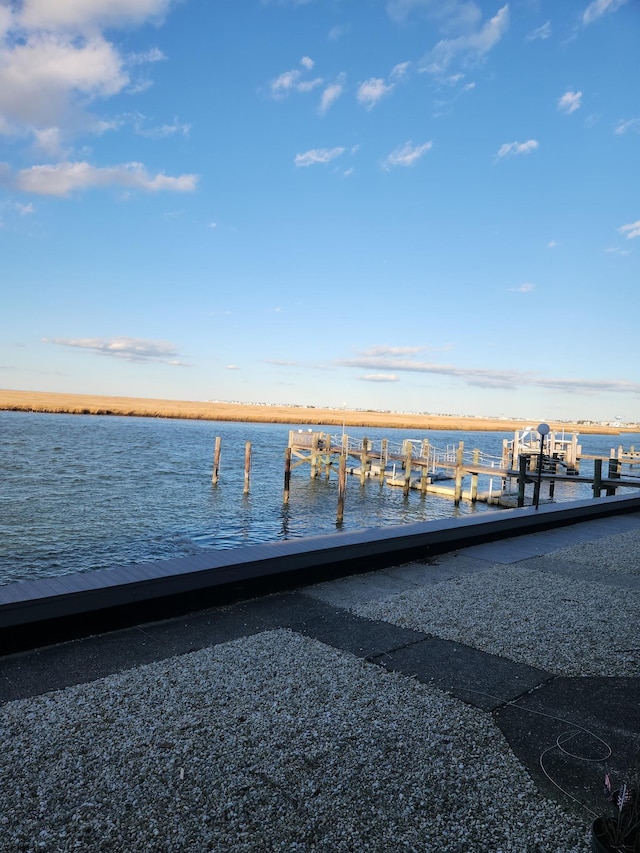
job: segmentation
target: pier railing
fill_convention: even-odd
[[[421,460],[430,468],[436,468],[443,465],[451,466],[461,462],[464,467],[478,466],[489,468],[502,468],[503,456],[492,455],[478,449],[463,449],[462,459],[458,459],[459,445],[448,445],[444,447],[438,447],[425,440],[413,439],[406,439],[400,442],[387,441],[383,439],[376,440],[364,438],[357,438],[346,435],[330,435],[330,444],[332,449],[340,449],[349,455],[360,455],[364,449],[368,454],[387,460],[405,460],[411,450],[411,458],[415,461]]]

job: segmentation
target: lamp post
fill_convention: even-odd
[[[543,463],[544,447],[545,439],[550,430],[549,424],[541,423],[537,428],[538,433],[540,436],[540,450],[538,464],[537,483],[536,481],[534,492],[534,504],[537,512],[539,505],[541,482]]]

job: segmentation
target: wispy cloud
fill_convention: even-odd
[[[399,381],[397,375],[393,374],[381,373],[377,373],[373,374],[367,374],[356,378],[362,381],[375,382],[395,382]]]
[[[341,73],[334,82],[326,86],[322,93],[319,108],[320,114],[324,115],[338,98],[343,94],[345,86],[346,75]]]
[[[399,146],[386,157],[382,165],[385,170],[389,170],[394,167],[399,166],[407,167],[412,166],[426,153],[432,148],[433,142],[429,141],[419,145],[413,145],[410,140],[403,145]]]
[[[153,192],[163,191],[190,192],[195,189],[198,177],[192,173],[175,177],[159,174],[151,176],[141,163],[131,163],[110,167],[97,167],[85,162],[66,162],[53,165],[39,165],[19,171],[14,175],[8,170],[0,171],[0,185],[10,186],[20,191],[42,195],[59,196],[66,196],[75,191],[116,186]]]
[[[622,135],[629,131],[633,132],[640,133],[640,117],[627,120],[620,120],[616,125],[614,129],[615,134]]]
[[[547,247],[550,248],[554,248],[558,246],[558,242],[554,240],[552,240],[547,243]]]
[[[296,68],[283,72],[277,77],[270,81],[269,86],[271,96],[276,99],[282,99],[295,92],[300,93],[306,93],[323,84],[323,80],[321,77],[309,78],[305,76],[305,72],[310,71],[313,67],[314,63],[312,59],[305,56],[300,61],[303,70]]]
[[[497,44],[509,28],[509,5],[505,4],[497,13],[475,32],[467,33],[456,38],[440,40],[426,58],[424,68],[430,73],[438,77],[445,74],[455,59],[465,65],[472,65],[482,61]]]
[[[522,143],[515,141],[511,143],[506,143],[501,146],[497,153],[497,158],[503,158],[508,156],[521,155],[526,155],[536,150],[539,146],[538,140],[531,139]]]
[[[578,378],[567,378],[547,377],[516,370],[497,370],[475,367],[463,367],[454,365],[420,361],[416,359],[391,357],[363,357],[341,360],[335,363],[340,367],[362,369],[386,373],[408,372],[449,377],[461,380],[467,385],[493,389],[514,390],[532,386],[569,393],[595,394],[612,393],[619,393],[640,395],[640,384],[621,380],[589,380]]]
[[[135,113],[132,117],[135,133],[146,138],[159,139],[175,135],[188,137],[191,130],[191,124],[180,122],[176,117],[172,122],[159,125],[151,126],[146,126],[147,117],[140,113]]]
[[[409,372],[449,376],[463,379],[467,384],[498,388],[515,388],[522,381],[521,376],[517,371],[507,370],[492,370],[480,368],[466,368],[429,362],[393,357],[362,357],[338,361],[339,366],[387,372]]]
[[[23,216],[29,215],[35,212],[34,204],[30,203],[25,204],[17,202],[15,204],[15,209]]]
[[[627,249],[622,249],[619,247],[610,247],[604,249],[604,252],[608,254],[614,254],[622,256],[630,255],[631,250]]]
[[[627,0],[593,0],[587,7],[584,12],[582,18],[583,24],[587,25],[592,23],[606,13],[614,12],[627,2]]]
[[[369,109],[373,108],[378,102],[394,88],[393,84],[386,84],[383,78],[377,78],[373,77],[362,83],[358,87],[356,96],[358,101]]]
[[[569,90],[559,98],[557,106],[558,110],[567,114],[573,113],[581,107],[582,97],[582,91],[577,92]]]
[[[550,21],[546,21],[544,24],[527,34],[525,38],[527,42],[538,40],[547,40],[551,35],[551,25]]]
[[[412,15],[417,14],[434,23],[442,34],[449,35],[456,33],[464,33],[477,28],[482,20],[482,13],[475,0],[387,0],[386,6],[389,16],[395,21],[402,23]]]
[[[411,66],[411,62],[405,61],[406,62],[399,63],[394,66],[389,75],[391,79],[397,80],[401,80],[405,79],[408,73]]]
[[[328,37],[330,41],[335,41],[341,38],[349,33],[350,29],[349,25],[335,25],[329,30]]]
[[[121,337],[119,338],[44,338],[43,341],[67,347],[85,350],[98,354],[134,362],[161,363],[173,366],[186,366],[184,362],[180,360],[178,347],[170,342],[137,338]]]
[[[365,357],[374,357],[391,355],[395,356],[400,355],[416,354],[425,350],[426,346],[402,346],[396,347],[384,345],[376,345],[361,351],[361,355]]]
[[[632,239],[640,236],[640,220],[633,223],[627,224],[622,226],[618,229],[620,233],[624,234],[628,239]]]
[[[336,147],[331,149],[325,148],[313,149],[303,153],[297,154],[294,160],[296,167],[306,167],[318,164],[325,164],[330,162],[343,154],[347,150],[343,147]]]
[[[535,284],[528,282],[526,282],[516,287],[510,288],[507,289],[511,292],[515,292],[526,293],[532,292],[535,288]]]

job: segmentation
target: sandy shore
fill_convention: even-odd
[[[532,425],[525,421],[462,416],[371,411],[355,411],[306,407],[242,404],[236,403],[187,401],[86,395],[45,392],[0,390],[0,410],[29,411],[56,413],[137,416],[247,422],[336,425],[389,428],[476,431],[510,431]],[[603,434],[619,434],[619,429],[597,425],[550,422],[551,429]]]

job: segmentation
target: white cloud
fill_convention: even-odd
[[[551,35],[551,22],[547,20],[544,24],[530,32],[526,37],[525,40],[529,42],[537,40],[544,40],[548,39]]]
[[[284,72],[270,82],[269,86],[272,98],[281,99],[286,97],[293,92],[304,93],[308,92],[323,84],[323,79],[320,77],[309,79],[304,77],[304,72],[309,70],[313,67],[314,63],[310,58],[305,56],[301,59],[300,63],[303,67],[304,71],[296,68]]]
[[[190,124],[180,122],[176,119],[170,124],[166,124],[155,126],[145,127],[144,123],[145,117],[140,114],[136,114],[134,124],[136,134],[147,138],[158,139],[176,135],[188,136],[191,130]]]
[[[406,167],[413,166],[425,153],[431,149],[433,145],[432,140],[419,145],[414,146],[410,141],[403,145],[399,146],[387,156],[383,163],[383,168],[387,170],[396,166],[402,166]]]
[[[78,95],[89,101],[99,97],[114,95],[122,90],[129,79],[123,68],[122,60],[114,47],[99,36],[80,43],[69,37],[53,35],[35,35],[9,49],[2,50],[0,57],[0,112],[8,123],[44,128],[57,125],[71,107],[73,99]]]
[[[4,38],[11,28],[13,24],[13,17],[12,12],[8,5],[0,5],[0,41]]]
[[[345,147],[336,147],[331,149],[325,148],[313,149],[301,154],[297,154],[295,158],[295,165],[298,167],[305,167],[317,164],[325,164],[330,162],[344,153]]]
[[[228,370],[237,370],[240,368],[236,365],[234,364],[230,364],[226,366],[227,371]]]
[[[372,78],[360,84],[357,91],[357,100],[368,108],[372,108],[387,94],[394,88],[392,84],[386,84],[383,78]]]
[[[400,80],[404,79],[407,75],[412,62],[406,61],[401,63],[396,64],[391,71],[389,76],[396,80]]]
[[[126,91],[137,91],[150,85],[150,81],[135,78],[140,67],[165,58],[160,50],[152,48],[140,53],[127,55],[105,36],[103,29],[140,24],[153,19],[160,20],[173,0],[27,0],[10,4],[0,0],[0,134],[17,137],[34,136],[38,146],[52,157],[64,156],[60,140],[81,132],[102,133],[104,124],[86,112],[88,105]]]
[[[569,90],[559,98],[557,107],[559,111],[569,114],[572,113],[581,107],[582,93],[581,91],[576,92]]]
[[[174,366],[186,366],[178,357],[180,355],[178,347],[170,342],[137,338],[121,337],[119,338],[57,338],[49,339],[45,337],[42,341],[68,347],[88,350],[92,352],[120,359],[137,362],[147,362],[168,364]]]
[[[598,394],[609,393],[640,394],[640,383],[634,383],[623,380],[593,380],[574,378],[561,378],[538,376],[532,373],[509,369],[500,370],[478,367],[468,367],[419,361],[412,358],[382,357],[362,357],[335,362],[337,366],[386,372],[408,372],[457,378],[468,385],[486,388],[512,390],[533,386],[568,393]]]
[[[131,163],[110,167],[97,167],[85,162],[65,162],[60,164],[35,166],[20,171],[12,179],[0,176],[0,182],[10,183],[18,190],[42,195],[65,196],[74,191],[84,190],[98,187],[117,186],[154,192],[162,190],[184,192],[194,191],[198,176],[189,174],[176,177],[159,174],[150,176],[141,163]]]
[[[507,289],[512,292],[528,293],[535,289],[535,284],[529,282],[525,282],[517,287]]]
[[[69,153],[63,145],[61,128],[56,127],[49,127],[34,131],[34,135],[36,147],[46,155],[52,158],[63,158]]]
[[[396,347],[384,345],[375,345],[361,352],[362,356],[367,357],[373,357],[391,355],[400,355],[415,354],[426,349],[424,346],[402,346]]]
[[[395,382],[399,381],[397,374],[378,373],[373,374],[366,374],[357,378],[363,381],[378,382]]]
[[[323,90],[319,107],[319,112],[324,115],[337,99],[343,94],[344,90],[346,75],[341,74],[335,82],[329,85]]]
[[[334,41],[346,35],[350,30],[349,25],[334,25],[329,31],[328,36],[329,40]]]
[[[611,247],[604,249],[604,253],[613,254],[624,256],[630,255],[631,251],[627,249],[622,249],[618,247]]]
[[[509,24],[509,5],[506,4],[476,32],[471,32],[453,39],[442,39],[429,54],[426,70],[437,76],[444,74],[449,65],[457,58],[467,64],[472,64],[481,61],[496,45],[507,31]]]
[[[618,229],[620,233],[626,235],[627,239],[632,239],[640,236],[640,220],[636,221],[636,222],[622,226]]]
[[[23,216],[32,214],[36,211],[32,203],[22,204],[24,203],[15,202],[15,209]]]
[[[98,27],[139,24],[150,19],[161,19],[168,10],[171,0],[24,0],[19,18],[20,25],[30,29],[46,29],[84,32]]]
[[[497,154],[498,159],[506,156],[519,155],[525,155],[530,153],[539,147],[537,140],[531,139],[522,143],[515,141],[511,143],[506,143],[501,146]]]
[[[587,7],[584,12],[582,18],[583,24],[587,25],[596,20],[606,13],[610,13],[615,11],[627,2],[627,0],[593,0]]]
[[[387,12],[392,19],[401,23],[414,13],[419,14],[436,23],[440,31],[444,34],[449,34],[467,32],[476,28],[481,20],[482,13],[475,0],[387,0]]]
[[[558,245],[557,241],[553,240],[552,240],[547,243],[547,247],[550,248],[554,248]]]
[[[640,118],[634,118],[626,121],[622,120],[617,123],[614,129],[615,134],[622,135],[628,131],[632,131],[640,133]]]

